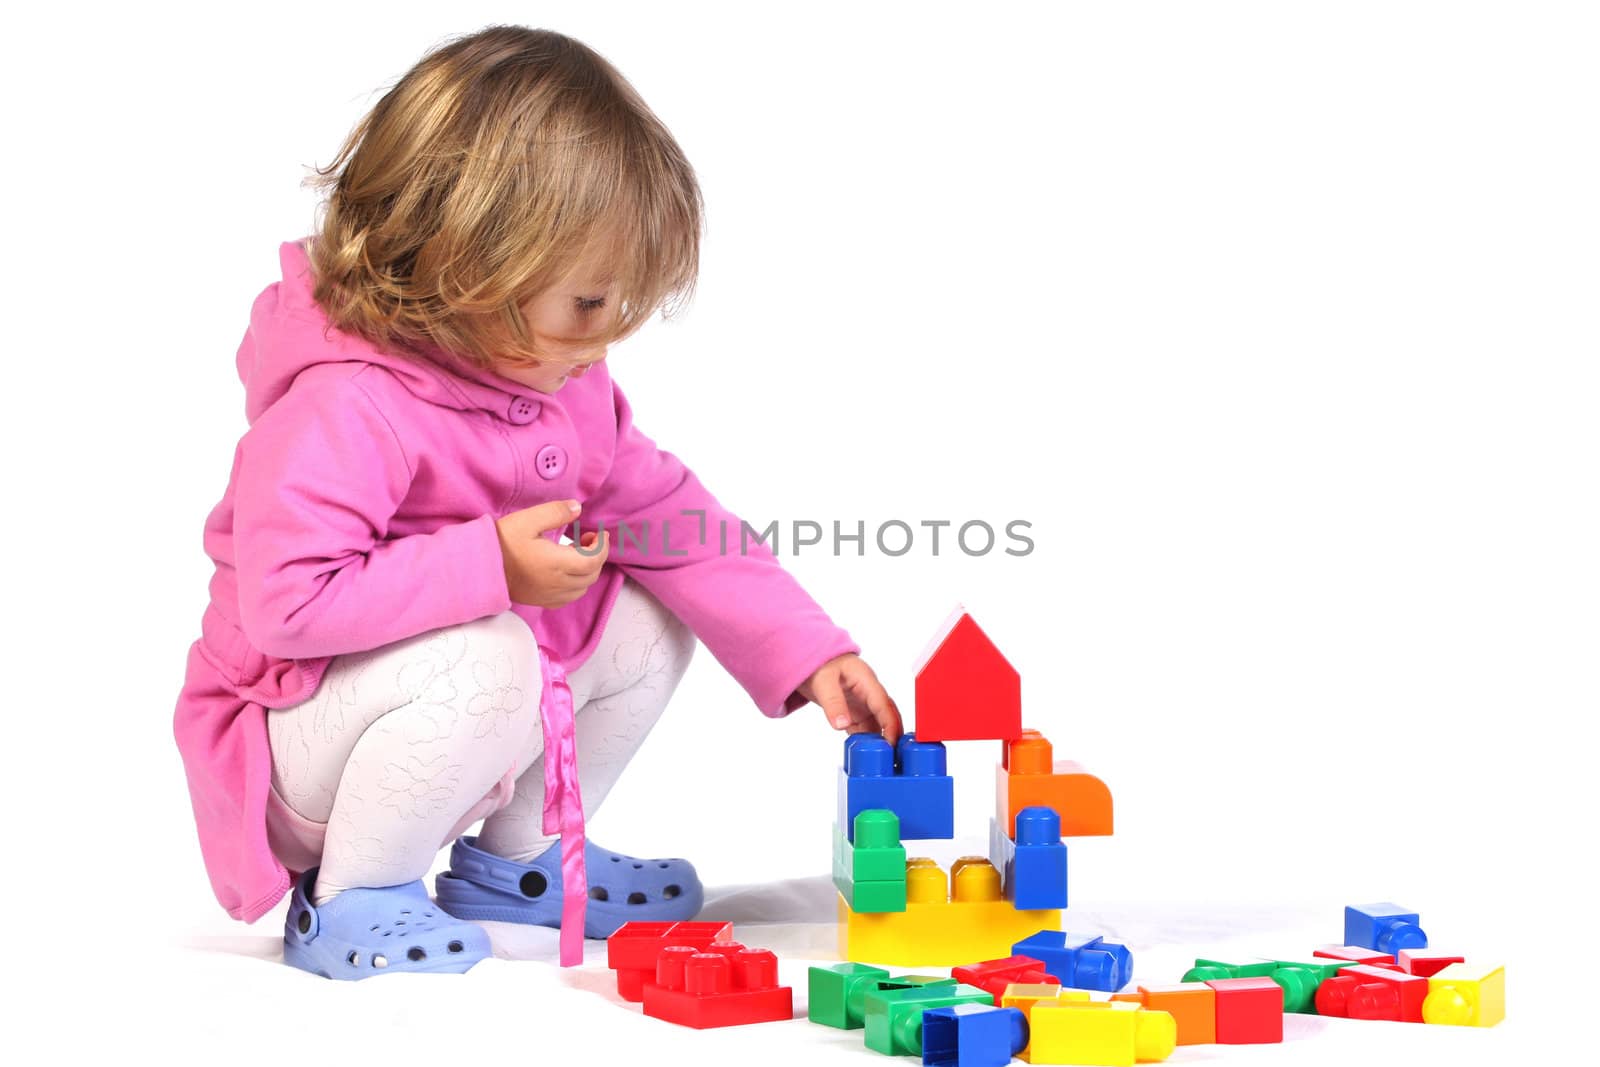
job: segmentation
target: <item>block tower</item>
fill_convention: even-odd
[[[1112,834],[1112,801],[1107,786],[1074,762],[1054,760],[1051,744],[1040,732],[1022,727],[1020,675],[966,611],[959,605],[931,640],[916,664],[914,728],[893,746],[876,734],[853,734],[845,740],[833,837],[833,878],[838,891],[839,955],[846,960],[903,966],[953,966],[1012,955],[1012,946],[1042,931],[1059,931],[1067,899],[1067,852],[1062,837]],[[996,807],[990,826],[990,856],[958,858],[947,873],[929,858],[908,857],[903,841],[954,838],[954,781],[947,772],[946,742],[999,741],[1003,747],[996,768]]]

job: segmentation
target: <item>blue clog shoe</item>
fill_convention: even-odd
[[[319,908],[309,902],[318,869],[313,867],[297,880],[285,922],[284,959],[288,965],[331,979],[356,980],[393,972],[461,973],[492,953],[487,931],[473,923],[460,921],[430,900],[422,880],[383,888],[351,888],[340,892]]]
[[[455,918],[543,925],[560,928],[562,908],[561,848],[559,840],[530,863],[523,865],[476,848],[476,837],[461,837],[452,845],[449,870],[436,876],[435,887],[439,906]],[[692,865],[684,859],[639,859],[605,850],[586,840],[585,847],[586,874],[589,884],[584,933],[587,938],[606,938],[628,921],[684,921],[694,918],[703,905],[704,889]]]

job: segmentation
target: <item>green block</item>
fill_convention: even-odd
[[[850,909],[857,913],[890,913],[905,912],[907,903],[907,886],[903,880],[899,882],[860,882],[836,884]]]
[[[982,990],[965,984],[957,984],[950,988],[930,986],[882,990],[866,994],[865,1019],[865,1046],[871,1050],[890,1055],[922,1055],[922,1020],[924,1010],[966,1003],[994,1004],[994,996]]]
[[[1348,961],[1317,960],[1313,962],[1274,960],[1275,968],[1269,977],[1284,990],[1285,1011],[1290,1013],[1317,1014],[1314,998],[1317,989],[1323,981],[1335,976],[1341,968],[1350,965]]]
[[[812,966],[808,972],[808,1019],[813,1022],[841,1029],[861,1028],[864,1024],[865,998],[869,993],[887,989],[953,987],[957,984],[951,977],[907,975],[891,978],[888,971],[860,963],[841,963],[826,967]]]
[[[833,882],[850,908],[861,913],[905,912],[906,908],[906,851],[899,843],[899,819],[891,810],[869,809],[858,814],[855,821],[855,844],[851,843],[841,828],[835,825],[833,829]]]
[[[1196,958],[1194,967],[1185,973],[1180,981],[1187,982],[1197,982],[1209,980],[1251,977],[1270,977],[1278,965],[1273,961],[1245,964],[1231,964],[1219,961]]]

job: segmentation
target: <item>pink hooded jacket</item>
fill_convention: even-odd
[[[227,489],[204,525],[204,549],[215,565],[199,639],[191,646],[174,720],[207,873],[220,904],[234,917],[252,923],[282,899],[292,878],[268,846],[265,814],[272,772],[265,716],[313,695],[331,658],[512,609],[527,621],[541,649],[571,671],[591,654],[627,572],[687,625],[768,716],[780,717],[807,703],[795,690],[826,660],[858,649],[759,541],[740,552],[739,524],[680,462],[633,426],[630,407],[603,364],[549,396],[497,375],[460,365],[456,371],[379,350],[362,339],[331,328],[311,296],[309,262],[301,241],[279,247],[283,278],[258,295],[237,358],[250,426],[237,445]],[[612,548],[601,576],[583,597],[556,610],[511,603],[494,519],[519,508],[568,497],[583,502],[582,528],[611,530]],[[619,522],[649,534],[646,544],[616,536]]]

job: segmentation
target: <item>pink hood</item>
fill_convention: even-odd
[[[740,552],[740,519],[723,508],[687,467],[633,426],[631,408],[603,365],[550,396],[430,350],[428,360],[395,355],[330,327],[312,298],[308,260],[299,241],[280,246],[283,277],[258,295],[237,358],[250,426],[238,443],[228,485],[205,523],[204,546],[215,567],[199,639],[191,646],[174,719],[208,876],[228,914],[252,922],[279,901],[291,882],[266,842],[265,811],[271,772],[264,716],[310,697],[331,658],[511,609],[526,619],[547,656],[571,671],[589,656],[627,572],[683,620],[767,716],[785,715],[805,702],[795,691],[824,661],[857,648],[759,542]],[[583,527],[613,530],[613,548],[601,577],[583,598],[554,611],[510,603],[494,520],[512,510],[568,497],[584,502]],[[619,522],[649,534],[632,545],[615,537]],[[718,546],[722,529],[731,532],[726,552]]]

